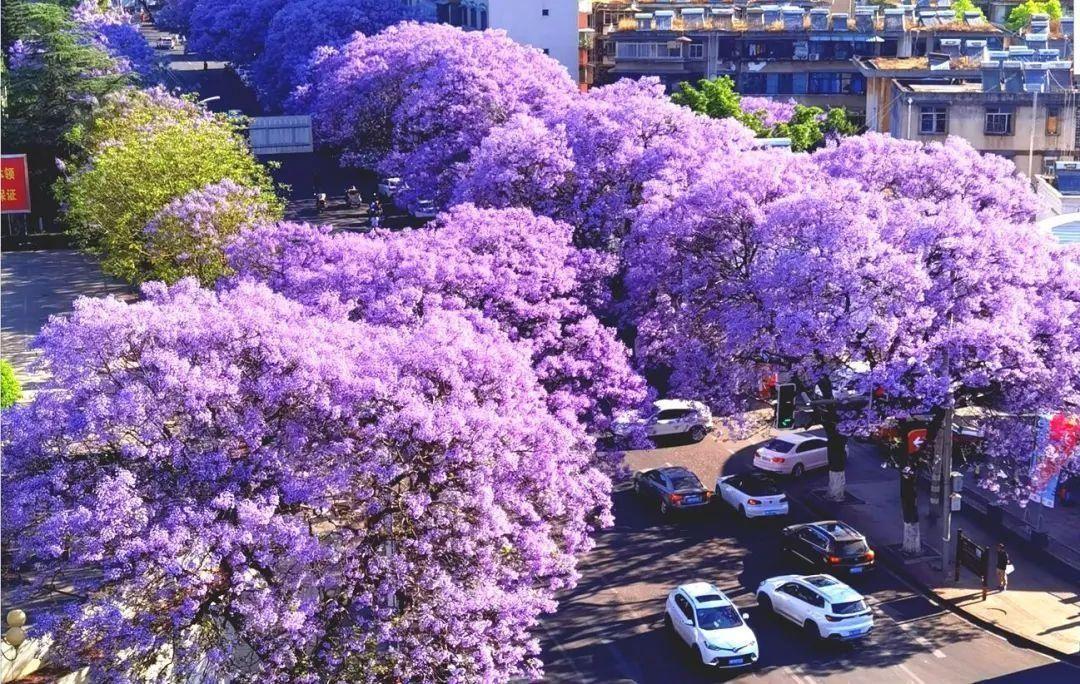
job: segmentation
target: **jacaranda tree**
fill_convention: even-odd
[[[192,11],[188,49],[209,58],[245,65],[253,62],[264,49],[271,22],[278,11],[288,4],[290,0],[198,0]]]
[[[192,191],[172,201],[159,211],[143,229],[145,242],[146,278],[171,283],[191,275],[208,287],[228,271],[224,253],[225,245],[242,229],[281,217],[280,204],[268,202],[258,189],[241,185],[228,178]]]
[[[409,17],[409,9],[402,0],[290,0],[273,17],[267,29],[264,45],[253,65],[252,75],[261,101],[268,107],[280,109],[296,87],[302,83],[307,73],[312,52],[318,47],[335,45],[349,38],[353,33],[374,34],[386,27]]]
[[[598,281],[608,274],[608,258],[572,246],[572,228],[523,210],[480,210],[464,204],[440,216],[433,227],[404,234],[383,234],[376,237],[332,233],[311,226],[286,223],[245,231],[229,250],[230,265],[242,276],[259,278],[283,294],[330,314],[378,324],[415,325],[433,312],[450,310],[480,314],[495,322],[531,359],[537,376],[547,393],[550,411],[595,434],[603,433],[618,413],[638,408],[645,398],[644,384],[631,367],[626,347],[591,313]],[[620,464],[618,454],[610,454],[604,468],[613,473]]]
[[[373,36],[356,35],[341,46],[320,50],[302,92],[302,102],[312,113],[316,136],[342,152],[344,161],[376,166],[384,173],[405,178],[409,186],[399,197],[406,205],[428,198],[445,207],[460,176],[459,168],[492,128],[511,120],[516,114],[533,114],[545,119],[567,106],[577,90],[563,67],[537,50],[520,45],[499,31],[467,32],[442,24],[401,23]]]
[[[72,10],[72,17],[87,39],[108,53],[115,61],[119,70],[123,72],[134,72],[143,83],[151,83],[156,79],[160,71],[155,53],[130,16],[117,9],[104,9],[97,0],[84,0]]]
[[[52,379],[34,401],[5,411],[3,531],[18,567],[68,571],[80,598],[34,625],[55,638],[50,656],[70,666],[89,665],[94,678],[129,681],[147,678],[266,682],[502,681],[540,676],[539,648],[532,631],[540,614],[554,610],[554,592],[574,584],[574,555],[590,548],[589,532],[609,519],[608,479],[592,466],[583,429],[556,416],[526,352],[483,316],[436,309],[405,326],[380,325],[321,313],[246,280],[210,292],[185,279],[172,288],[146,284],[140,303],[79,299],[71,316],[47,323],[39,339]]]

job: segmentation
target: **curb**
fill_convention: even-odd
[[[937,605],[983,629],[1000,637],[1012,644],[1047,656],[1080,668],[1080,654],[1071,654],[1060,651],[981,618],[942,598],[928,585],[907,570],[902,558],[886,547],[879,547],[876,551],[892,572],[914,587],[927,598]],[[794,497],[789,493],[789,498],[795,498],[804,506],[817,515],[832,516],[834,512],[814,501],[814,497],[801,493]]]

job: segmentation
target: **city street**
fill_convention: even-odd
[[[871,575],[849,582],[866,596],[875,614],[875,630],[866,641],[849,645],[813,644],[797,627],[757,608],[754,590],[766,576],[805,571],[779,556],[778,529],[785,521],[742,521],[726,507],[666,520],[625,489],[615,495],[616,526],[598,535],[596,548],[578,565],[582,578],[577,588],[563,597],[557,613],[544,621],[543,647],[548,682],[698,682],[738,679],[811,683],[821,681],[943,683],[981,681],[1075,682],[1080,673],[1072,666],[1016,646],[978,628],[933,603],[883,566]],[[713,582],[747,613],[760,644],[761,659],[757,670],[743,673],[708,672],[692,663],[690,650],[663,628],[663,605],[668,590],[697,578]],[[753,449],[763,436],[752,442],[725,443],[711,435],[699,444],[673,444],[628,455],[629,465],[635,469],[673,464],[689,466],[711,489],[718,471],[733,473],[749,469]],[[807,475],[799,490],[823,487],[827,476],[821,471]],[[807,509],[793,502],[790,523],[815,519]],[[852,445],[855,452],[873,448],[865,445]]]

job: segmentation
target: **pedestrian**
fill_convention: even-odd
[[[1008,583],[1008,575],[1012,573],[1014,569],[1004,543],[999,543],[997,547],[997,573],[999,586],[1001,592],[1006,592]]]

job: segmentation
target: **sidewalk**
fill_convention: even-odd
[[[852,443],[847,464],[847,501],[839,505],[820,498],[826,484],[818,476],[797,488],[799,497],[817,513],[849,522],[869,537],[884,561],[976,622],[991,629],[1020,637],[1062,657],[1080,660],[1080,572],[1050,558],[1023,538],[1003,530],[988,517],[968,504],[969,494],[965,492],[965,509],[953,516],[953,531],[946,571],[941,568],[941,524],[928,519],[929,486],[924,482],[919,493],[923,551],[918,558],[905,558],[900,552],[902,525],[899,509],[899,473],[893,468],[882,469],[873,446]],[[961,569],[959,582],[954,581],[954,558],[957,528],[981,545],[995,546],[1000,540],[1005,542],[1016,569],[1010,577],[1009,592],[996,592],[995,555],[991,555],[990,592],[986,601],[982,601],[980,580],[971,572]]]

